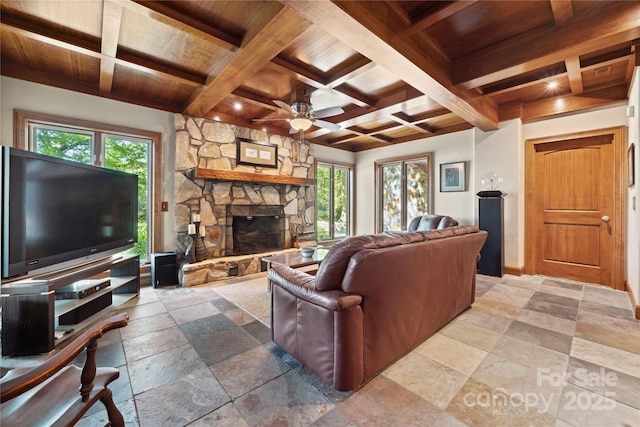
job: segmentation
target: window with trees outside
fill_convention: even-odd
[[[376,206],[376,226],[377,232],[406,230],[411,219],[419,215],[431,213],[432,209],[432,157],[430,153],[417,157],[386,160],[376,162],[376,179],[377,183]]]
[[[127,252],[138,254],[141,261],[148,261],[154,249],[154,241],[159,242],[159,231],[154,233],[154,229],[160,228],[160,224],[154,224],[155,210],[154,187],[158,186],[154,172],[154,163],[159,161],[159,152],[160,136],[156,133],[56,117],[37,114],[31,113],[15,112],[22,125],[16,142],[18,147],[48,155],[135,174],[138,176],[138,243]]]
[[[318,240],[328,240],[342,238],[351,235],[351,183],[352,169],[348,166],[318,162],[316,173],[317,182],[316,193],[316,210],[317,214],[316,229]]]

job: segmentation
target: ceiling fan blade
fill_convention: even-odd
[[[294,115],[298,114],[289,106],[289,105],[282,101],[278,100],[273,100],[273,102],[281,108]]]
[[[340,107],[331,107],[323,109],[314,112],[313,114],[315,118],[323,118],[338,115],[344,113],[344,110]]]
[[[341,126],[327,121],[321,120],[313,120],[313,124],[320,127],[331,130],[336,130],[341,129]]]
[[[251,121],[256,122],[275,121],[288,121],[291,119],[288,117],[281,117],[279,118],[257,118],[251,119]]]

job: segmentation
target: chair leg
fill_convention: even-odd
[[[112,398],[112,393],[110,389],[105,387],[103,394],[100,400],[105,405],[110,423],[109,425],[113,427],[125,427],[124,419],[122,415],[115,405]]]

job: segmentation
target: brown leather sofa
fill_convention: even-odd
[[[418,216],[412,219],[407,228],[407,231],[432,230],[433,229],[442,229],[459,225],[458,221],[449,216],[444,215],[432,214]]]
[[[284,266],[273,266],[268,275],[272,288],[272,339],[323,382],[338,390],[344,391],[356,388],[428,338],[471,305],[475,297],[476,260],[488,234],[472,226],[458,226],[445,229],[356,236],[345,239],[332,247],[322,262],[315,276]]]

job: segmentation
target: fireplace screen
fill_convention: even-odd
[[[284,228],[285,224],[284,211],[283,206],[227,206],[228,216],[231,221],[232,243],[233,249],[230,251],[232,255],[243,255],[260,253],[284,248]]]

